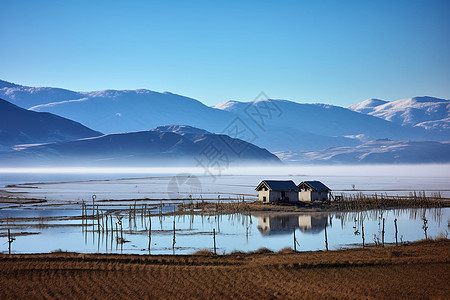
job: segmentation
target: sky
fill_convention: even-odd
[[[371,98],[393,100],[425,95],[450,99],[450,1],[427,0],[387,1],[314,1],[310,0],[284,1],[67,1],[34,1],[0,0],[0,79],[24,85],[59,87],[79,91],[144,88],[160,92],[169,91],[197,99],[210,106],[228,100],[253,101],[263,90],[270,98],[312,103],[317,102],[345,106]]]

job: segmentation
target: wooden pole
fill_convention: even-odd
[[[397,223],[397,219],[394,220],[395,228],[395,234],[396,246],[398,246],[398,232]]]
[[[11,244],[13,240],[11,239],[11,235],[9,227],[8,230],[8,241],[9,247],[8,245],[9,254],[11,254]]]
[[[326,251],[328,251],[328,247],[327,236],[327,231],[326,227],[327,227],[325,223],[324,227],[325,231],[325,241]]]
[[[150,256],[151,242],[151,229],[152,231],[151,226],[152,228],[151,224],[152,226],[151,222],[151,218],[149,216],[149,239],[148,248],[149,254]]]
[[[215,234],[216,236],[215,229],[214,227],[213,229],[213,236],[214,250],[214,254],[216,255],[217,254],[216,251],[216,241]]]
[[[365,242],[364,229],[364,225],[362,220],[362,245],[364,249],[365,247]]]
[[[104,222],[104,215],[102,211],[101,217],[101,221],[102,233],[103,233],[105,229]]]
[[[383,218],[382,233],[382,247],[384,247],[384,241],[385,227],[385,218]]]
[[[296,249],[296,240],[295,229],[295,225],[293,228],[293,238],[294,248],[294,252],[298,251]]]
[[[176,237],[176,233],[175,229],[176,230],[175,220],[175,216],[174,214],[173,225],[173,243],[172,248],[173,246],[173,254],[175,254],[175,249]]]
[[[95,205],[94,207],[95,203],[96,195],[94,195],[96,194],[92,195],[92,200],[93,210],[93,214],[94,216]]]
[[[82,202],[82,226],[84,226],[84,202]]]
[[[99,214],[98,205],[97,206],[97,231],[100,232],[100,218]]]
[[[120,222],[120,226],[121,238],[121,242],[123,245],[124,240],[123,239],[123,229],[122,222]]]

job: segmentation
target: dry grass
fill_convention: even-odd
[[[342,199],[338,202],[334,202],[341,210],[361,210],[377,208],[392,207],[402,208],[400,207],[414,208],[418,207],[422,208],[435,207],[442,207],[450,205],[448,199],[442,197],[440,193],[436,193],[432,195],[427,196],[425,192],[412,192],[407,196],[389,196],[385,194],[380,194],[366,195],[362,193],[342,195]]]
[[[294,253],[287,251],[272,253],[235,254],[222,256],[210,255],[176,256],[103,255],[89,254],[57,253],[39,255],[0,255],[0,299],[82,298],[86,299],[123,298],[143,299],[148,298],[184,298],[188,299],[199,298],[280,299],[337,298],[352,299],[369,298],[402,299],[447,298],[450,293],[450,240],[428,241],[400,247],[344,250],[339,251]]]

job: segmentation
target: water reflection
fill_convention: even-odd
[[[301,232],[315,234],[322,232],[326,226],[329,226],[329,213],[315,213],[313,214],[303,213],[301,214],[271,214],[255,215],[258,219],[258,224],[257,228],[263,236],[281,234],[291,234],[293,230],[298,228]]]
[[[366,244],[382,241],[395,244],[396,239],[394,223],[397,219],[398,241],[413,241],[429,237],[436,237],[449,231],[448,225],[450,214],[450,208],[378,210],[351,212],[305,213],[255,213],[215,214],[167,215],[163,213],[173,211],[174,206],[139,206],[126,208],[109,206],[90,207],[78,210],[49,209],[44,212],[33,212],[29,210],[0,210],[0,244],[5,245],[7,228],[17,238],[12,245],[12,253],[50,252],[58,249],[77,252],[92,253],[188,254],[204,249],[212,250],[215,240],[218,253],[229,253],[233,251],[252,251],[264,247],[276,251],[286,247],[292,247],[294,229],[300,246],[296,249],[302,251],[321,250],[325,248],[323,229],[327,228],[329,249],[352,246],[358,247],[362,245],[364,232]],[[2,246],[0,252],[7,252],[7,246]],[[427,231],[423,229],[425,218]]]

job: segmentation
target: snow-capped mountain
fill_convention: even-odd
[[[34,111],[54,113],[81,123],[94,129],[108,134],[144,131],[166,124],[183,124],[201,129],[214,134],[221,134],[240,139],[279,154],[284,158],[296,155],[306,151],[316,151],[332,147],[355,147],[371,140],[380,139],[423,141],[449,141],[448,123],[450,119],[448,113],[448,100],[421,97],[390,102],[376,99],[371,99],[346,108],[323,104],[300,103],[284,100],[262,100],[250,102],[228,101],[210,107],[195,99],[167,92],[161,93],[143,89],[137,90],[111,90],[88,92],[74,92],[62,89],[26,87],[0,81],[0,89],[5,96],[9,96]],[[175,134],[177,129],[170,128]]]
[[[277,157],[266,150],[240,140],[231,138],[227,136],[213,134],[206,131],[188,126],[164,126],[148,131],[105,135],[97,137],[70,141],[37,145],[22,145],[12,152],[0,153],[0,161],[2,165],[25,165],[66,166],[115,165],[164,166],[180,164],[216,169],[225,169],[231,166],[246,163],[255,163],[262,164],[281,163]],[[235,143],[245,148],[238,154],[233,148]]]
[[[347,108],[352,110],[355,111],[366,114],[369,114],[374,111],[374,109],[378,106],[388,103],[388,101],[377,99],[372,98],[349,106]]]
[[[368,164],[413,163],[450,163],[450,142],[416,141],[393,141],[386,139],[381,140],[374,140],[355,147],[333,147],[318,151],[302,153],[281,153],[277,155],[288,161],[306,164],[347,164],[364,163]]]
[[[388,102],[380,100],[371,99],[349,106],[349,109],[374,116],[403,125],[421,127],[430,130],[440,130],[445,131],[450,135],[450,100],[442,99],[431,97],[415,97],[413,98],[404,99]]]
[[[418,128],[408,128],[374,117],[352,111],[348,109],[332,105],[299,103],[285,100],[262,100],[258,101],[250,102],[226,101],[213,107],[218,108],[243,116],[241,117],[249,116],[264,126],[288,127],[319,135],[326,136],[356,137],[368,139],[373,138],[411,139],[424,138],[426,135],[426,131]],[[263,115],[268,116],[264,118]]]
[[[106,133],[113,133],[130,132],[146,130],[167,124],[184,124],[218,132],[231,120],[232,116],[220,110],[209,107],[194,99],[166,92],[162,93],[146,90],[127,90],[121,91],[108,90],[104,91],[84,93],[83,98],[72,100],[49,103],[31,107],[32,111],[48,111],[69,118]]]
[[[78,99],[82,98],[83,94],[81,93],[59,88],[43,87],[34,87],[24,86],[1,80],[0,81],[0,98],[7,100],[12,103],[22,108],[29,109],[30,107],[51,102]]]
[[[49,97],[50,92],[41,95],[44,99],[38,101],[43,104],[32,107],[31,110],[51,112],[74,120],[105,133],[112,133],[131,132],[147,130],[166,124],[184,124],[207,130],[214,133],[221,133],[246,140],[246,141],[271,150],[284,150],[299,151],[319,149],[330,146],[356,145],[360,142],[350,137],[322,135],[315,132],[309,132],[299,128],[285,127],[283,122],[274,123],[262,128],[253,122],[253,117],[232,113],[228,111],[207,106],[194,99],[166,92],[162,93],[145,90],[107,90],[105,91],[74,93],[76,99],[55,101],[55,97]],[[34,88],[19,86],[14,85],[14,89],[20,89],[20,102],[25,103],[36,103],[36,95]],[[302,141],[291,138],[295,136],[303,136]],[[231,132],[235,126],[239,127],[235,134]],[[36,88],[40,90],[50,91],[45,88]],[[244,131],[241,135],[236,134]],[[29,99],[26,97],[29,92]],[[14,94],[17,100],[18,96]]]
[[[0,98],[0,146],[5,150],[14,145],[28,143],[39,143],[65,141],[82,138],[91,137],[102,135],[102,133],[92,130],[74,121],[49,113],[29,111],[19,107]]]

